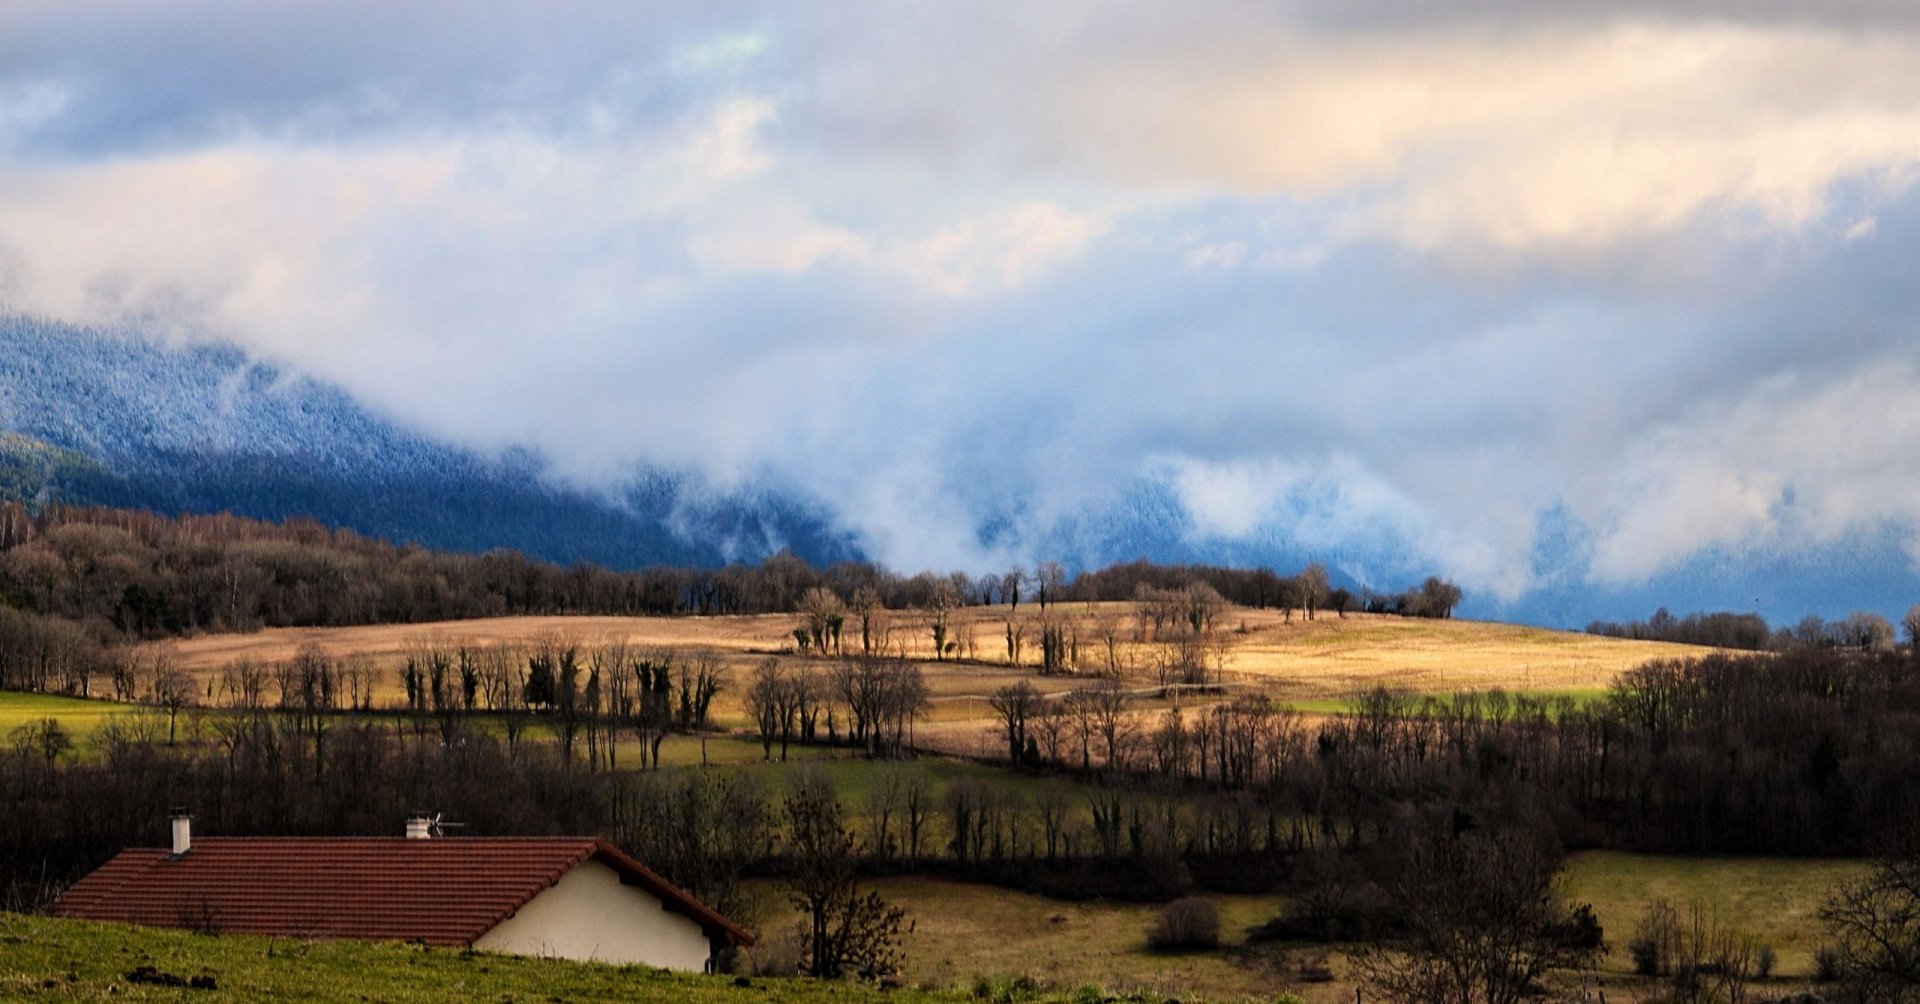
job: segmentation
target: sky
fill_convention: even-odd
[[[0,304],[69,322],[132,328],[162,340],[221,340],[343,386],[394,419],[480,449],[535,448],[569,484],[615,486],[643,466],[691,472],[719,486],[767,484],[817,500],[894,568],[996,567],[1038,558],[1147,495],[1171,501],[1176,532],[1199,552],[1261,542],[1330,561],[1362,580],[1426,568],[1502,604],[1553,588],[1630,589],[1711,562],[1813,568],[1897,614],[1920,559],[1920,18],[1920,6],[1899,2],[1400,2],[632,4],[628,2],[252,3],[17,0],[0,8]]]

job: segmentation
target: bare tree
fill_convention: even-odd
[[[939,583],[930,592],[927,598],[927,608],[929,612],[929,623],[936,660],[942,662],[957,645],[949,638],[951,610],[960,602],[958,596],[948,583]]]
[[[219,693],[229,708],[255,712],[265,706],[265,691],[268,677],[263,667],[252,660],[243,658],[223,666],[219,672]]]
[[[1307,564],[1297,578],[1297,595],[1305,611],[1307,619],[1312,620],[1316,618],[1317,609],[1325,600],[1329,590],[1329,581],[1325,567],[1317,562]]]
[[[1028,720],[1028,734],[1033,737],[1041,762],[1063,765],[1071,734],[1071,716],[1067,701],[1056,698],[1040,697]]]
[[[1070,853],[1067,825],[1072,807],[1072,787],[1056,779],[1050,779],[1041,783],[1035,795],[1035,804],[1044,842],[1046,859],[1051,862],[1062,853]]]
[[[523,650],[513,646],[498,644],[489,646],[482,657],[489,677],[495,680],[498,687],[497,706],[502,732],[510,758],[517,758],[528,722],[529,704],[528,696],[531,659]]]
[[[933,789],[928,777],[924,772],[915,771],[906,779],[902,796],[902,803],[906,818],[906,854],[910,861],[917,862],[920,856],[922,845],[933,804]]]
[[[875,755],[902,756],[910,752],[916,723],[930,708],[930,689],[920,668],[902,659],[888,661],[874,751]]]
[[[1537,981],[1551,970],[1586,968],[1597,955],[1597,946],[1568,936],[1571,915],[1556,887],[1557,861],[1528,834],[1509,831],[1453,833],[1441,825],[1434,832],[1412,839],[1387,888],[1409,930],[1402,944],[1370,943],[1351,953],[1352,965],[1363,983],[1385,999],[1403,1004],[1519,1004],[1530,996]]]
[[[881,659],[852,659],[839,662],[829,671],[828,682],[834,696],[849,712],[849,737],[855,744],[870,747],[878,730],[876,726],[883,700],[884,672]]]
[[[635,678],[633,694],[635,709],[632,726],[640,743],[643,766],[658,768],[660,747],[671,724],[672,667],[675,660],[674,652],[664,651],[629,656],[629,669]]]
[[[9,739],[17,753],[23,757],[43,760],[49,769],[53,768],[59,759],[74,748],[72,737],[56,718],[48,717],[27,722],[14,728],[9,734]]]
[[[1121,621],[1108,610],[1102,609],[1094,619],[1094,635],[1099,641],[1104,657],[1101,673],[1109,678],[1118,679],[1124,676],[1127,666],[1121,646],[1122,636]]]
[[[1345,588],[1337,588],[1331,590],[1327,595],[1327,605],[1334,609],[1340,618],[1345,618],[1355,599],[1353,592]]]
[[[629,651],[626,639],[615,636],[589,649],[588,660],[591,672],[603,680],[605,712],[609,737],[606,743],[606,767],[617,770],[618,738],[621,728],[630,727],[636,709],[633,695],[636,681],[628,675]]]
[[[705,729],[713,698],[724,689],[726,684],[726,671],[718,656],[711,652],[701,651],[679,662],[678,725],[683,729]]]
[[[483,647],[476,653],[481,679],[481,691],[483,702],[488,709],[498,711],[507,709],[510,688],[517,689],[517,682],[514,678],[517,670],[518,657],[505,644],[494,643]]]
[[[1021,598],[1021,588],[1027,578],[1026,572],[1021,567],[1016,567],[1009,570],[1001,579],[1002,596],[1009,606],[1011,612],[1016,612]]]
[[[1043,613],[1039,621],[1041,649],[1041,673],[1049,675],[1072,669],[1077,643],[1070,633],[1065,619],[1053,614]]]
[[[1127,769],[1138,733],[1138,724],[1127,711],[1127,693],[1117,682],[1104,680],[1075,692],[1086,715],[1086,730],[1100,741],[1105,755],[1104,766],[1108,771],[1123,771]]]
[[[177,740],[177,720],[182,710],[195,704],[195,686],[190,676],[178,666],[170,652],[158,651],[153,657],[149,678],[152,689],[151,694],[152,703],[164,711],[168,724],[167,745],[174,745]]]
[[[827,689],[811,664],[802,663],[795,670],[788,688],[788,697],[792,706],[799,740],[808,743],[816,742],[818,723],[824,711],[831,722],[830,701]],[[786,742],[783,738],[782,759],[786,758]]]
[[[1179,625],[1182,619],[1185,606],[1178,590],[1156,588],[1142,582],[1135,591],[1136,613],[1139,623],[1138,640],[1156,639],[1171,627]]]
[[[801,600],[800,609],[807,619],[806,629],[814,649],[823,654],[840,649],[840,638],[844,623],[846,608],[838,596],[830,589],[824,586],[817,586],[807,591]]]
[[[1012,684],[998,688],[989,696],[988,704],[1001,718],[1008,744],[1008,758],[1010,763],[1017,765],[1027,761],[1028,721],[1037,714],[1042,698],[1025,679]]]
[[[782,759],[785,760],[785,740],[791,735],[793,707],[787,693],[790,683],[782,671],[778,660],[769,656],[757,664],[742,698],[763,748],[763,759],[772,760],[772,744],[778,739],[782,744]]]
[[[1909,647],[1916,659],[1920,659],[1920,604],[1916,604],[1907,611],[1902,622],[1906,634]]]
[[[904,765],[890,764],[879,771],[867,794],[866,805],[868,811],[870,836],[869,849],[874,858],[883,862],[891,859],[897,853],[899,841],[892,826],[904,800],[907,783]]]
[[[876,638],[885,610],[878,591],[872,584],[863,584],[855,589],[848,604],[848,610],[859,619],[863,655],[873,655]]]
[[[115,700],[124,703],[138,700],[140,663],[138,659],[131,648],[122,648],[113,652],[109,661],[109,672]],[[4,674],[0,672],[0,678],[4,678]],[[1916,611],[1920,611],[1920,607],[1916,607]]]
[[[876,892],[860,890],[857,867],[862,848],[843,821],[841,806],[826,775],[816,770],[799,771],[782,807],[785,824],[788,900],[802,914],[801,939],[808,956],[807,974],[824,979],[850,975],[873,980],[896,973],[901,962],[899,939],[911,927],[902,908],[885,903]]]
[[[1839,627],[1842,642],[1845,646],[1868,650],[1889,650],[1893,648],[1896,636],[1894,626],[1879,614],[1856,610],[1841,621]]]
[[[1820,912],[1820,917],[1834,934],[1848,978],[1863,992],[1863,1000],[1909,1000],[1920,985],[1920,855],[1904,853],[1882,858],[1868,875],[1833,889]]]
[[[362,651],[349,654],[340,660],[338,673],[344,679],[347,690],[347,705],[348,710],[368,711],[372,709],[374,696],[381,674],[370,655]]]
[[[1036,598],[1043,612],[1051,602],[1056,604],[1065,585],[1066,575],[1064,568],[1056,561],[1046,561],[1036,566],[1033,575],[1036,591]]]
[[[1419,591],[1425,616],[1443,619],[1450,618],[1454,609],[1463,598],[1463,592],[1458,586],[1447,580],[1436,577],[1428,577],[1423,583]]]

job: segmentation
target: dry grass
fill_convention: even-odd
[[[1043,986],[1071,987],[1087,983],[1167,997],[1193,994],[1212,999],[1267,996],[1286,989],[1313,1003],[1353,1000],[1342,951],[1333,948],[1328,959],[1339,979],[1330,984],[1299,985],[1293,977],[1296,957],[1326,951],[1305,945],[1249,950],[1244,945],[1246,928],[1272,917],[1284,900],[1278,896],[1208,896],[1220,907],[1223,947],[1215,952],[1167,955],[1148,951],[1144,936],[1158,908],[1150,905],[1063,901],[981,885],[914,877],[886,879],[875,884],[886,898],[907,908],[916,925],[906,944],[908,983],[944,987],[985,978],[1026,977]],[[1859,876],[1869,864],[1853,860],[1700,858],[1587,851],[1569,858],[1564,881],[1570,901],[1593,903],[1612,949],[1600,967],[1610,999],[1639,1000],[1657,989],[1631,976],[1625,946],[1646,903],[1661,897],[1682,907],[1696,902],[1720,923],[1755,936],[1779,951],[1778,988],[1803,982],[1822,936],[1816,912],[1832,885]],[[767,884],[762,930],[773,930],[786,921],[773,884]]]
[[[1247,634],[1235,637],[1228,664],[1229,671],[1270,680],[1283,695],[1305,699],[1336,698],[1379,685],[1427,693],[1447,693],[1495,688],[1533,692],[1581,691],[1607,687],[1621,672],[1650,660],[1703,654],[1708,650],[1692,646],[1613,639],[1579,633],[1489,622],[1415,619],[1381,615],[1322,616],[1308,623],[1296,617],[1290,624],[1271,611],[1246,614]]]
[[[1616,640],[1577,633],[1486,622],[1418,620],[1382,615],[1324,613],[1313,621],[1275,611],[1234,608],[1221,621],[1225,677],[1232,688],[1257,690],[1315,713],[1336,710],[1344,699],[1377,685],[1427,694],[1500,688],[1534,693],[1589,694],[1604,688],[1622,672],[1650,659],[1701,654],[1709,650],[1688,646]],[[554,633],[588,646],[616,639],[644,648],[713,652],[729,665],[737,683],[716,702],[715,719],[722,727],[743,728],[748,723],[737,698],[752,665],[767,655],[824,669],[825,660],[794,654],[792,631],[802,620],[797,614],[699,618],[533,617],[326,629],[274,629],[243,635],[211,635],[167,643],[181,667],[202,676],[240,658],[271,664],[289,659],[301,645],[314,644],[336,655],[364,654],[385,672],[384,700],[395,703],[400,695],[399,671],[409,647],[425,642],[526,645]],[[934,661],[929,615],[915,611],[887,613],[874,632],[878,646],[920,662],[927,674],[934,702],[919,738],[927,744],[967,754],[993,749],[987,695],[1002,685],[1028,678],[1044,693],[1060,692],[1081,682],[1072,676],[1042,677],[1037,670],[1041,618],[1059,621],[1077,641],[1083,667],[1105,666],[1108,637],[1114,639],[1113,652],[1136,686],[1143,684],[1157,646],[1141,639],[1134,603],[1058,604],[1044,614],[1029,604],[1011,617],[1005,607],[967,608],[952,612],[949,636],[958,640],[957,659]],[[1020,663],[1007,665],[1006,631],[1010,620],[1024,636]],[[857,645],[858,623],[848,624],[846,641]],[[1146,702],[1143,711],[1159,710],[1165,702]]]

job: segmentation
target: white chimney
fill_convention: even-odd
[[[192,842],[191,833],[191,817],[184,807],[177,807],[171,811],[172,853],[176,858],[185,854],[191,849]]]
[[[431,839],[431,822],[426,814],[416,812],[409,815],[406,821],[405,835],[406,839]]]

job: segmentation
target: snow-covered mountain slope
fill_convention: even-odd
[[[227,345],[164,346],[135,336],[80,328],[17,315],[0,315],[0,431],[13,433],[0,446],[0,492],[16,498],[143,506],[162,511],[229,511],[262,518],[305,516],[385,538],[467,551],[507,546],[556,561],[590,560],[621,568],[657,563],[713,564],[758,558],[786,546],[816,562],[854,556],[854,547],[815,509],[773,490],[714,491],[685,476],[644,470],[611,496],[554,486],[542,478],[539,460],[525,456],[491,457],[428,439],[377,416],[337,387],[266,365]]]

